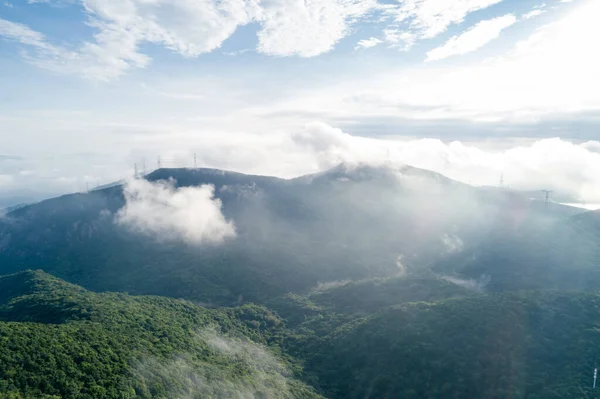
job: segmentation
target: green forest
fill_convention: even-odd
[[[278,349],[283,337],[282,322],[278,317],[264,308],[250,305],[233,309],[209,310],[185,301],[158,297],[134,297],[123,294],[95,294],[41,272],[27,272],[0,277],[0,398],[184,398],[266,397],[319,398],[315,391],[299,381],[300,370],[297,363]]]
[[[184,300],[113,293],[93,293],[36,270],[0,277],[0,398],[320,398],[594,398],[592,374],[600,348],[600,294],[539,292],[458,295],[442,280],[432,278],[428,283],[436,289],[426,293],[421,289],[427,279],[398,278],[357,284],[351,283],[307,296],[288,295],[273,304],[274,311],[254,304],[231,308],[207,309]],[[376,284],[382,296],[364,303],[364,288]],[[402,295],[385,294],[385,286],[394,287]],[[418,301],[411,300],[410,294],[419,296]]]

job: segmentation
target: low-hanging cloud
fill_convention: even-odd
[[[478,145],[455,141],[447,143],[437,139],[396,140],[356,137],[324,124],[314,123],[308,125],[302,132],[294,137],[294,142],[309,152],[317,168],[324,169],[335,165],[340,162],[366,162],[372,164],[406,164],[438,172],[456,180],[475,185],[497,186],[502,175],[506,186],[522,190],[538,190],[546,188],[554,190],[556,195],[571,198],[576,202],[589,203],[600,203],[600,143],[596,141],[576,143],[558,138],[543,139],[515,145],[504,149],[484,148]]]
[[[245,173],[291,178],[332,168],[340,163],[403,164],[439,172],[452,179],[477,186],[498,186],[503,175],[505,187],[521,190],[554,190],[554,200],[567,203],[600,204],[600,141],[574,142],[561,138],[485,141],[477,142],[449,141],[427,138],[412,139],[367,137],[359,137],[327,124],[314,122],[306,125],[260,132],[249,130],[232,133],[216,130],[209,132],[190,129],[154,135],[133,135],[130,139],[137,152],[131,163],[160,156],[164,167],[193,167],[193,154],[197,153],[198,165]],[[130,173],[120,154],[101,160],[111,165],[105,169],[95,171],[81,159],[61,158],[61,169],[55,173],[49,167],[30,175],[19,175],[19,171],[37,167],[29,160],[0,162],[1,172],[14,176],[11,183],[5,186],[4,194],[17,193],[16,189],[34,186],[58,193],[70,190],[85,190],[87,180],[91,188],[97,180],[103,183],[118,180]],[[73,183],[66,184],[61,177],[65,173],[72,173]]]
[[[235,224],[231,221],[227,221],[221,211],[222,204],[219,199],[214,198],[214,187],[210,185],[176,188],[173,181],[149,182],[142,179],[135,179],[127,182],[124,187],[124,193],[127,204],[117,213],[117,222],[143,233],[157,236],[162,239],[179,239],[193,244],[214,243],[220,243],[227,239],[236,235]]]
[[[451,276],[439,276],[444,280],[469,290],[481,293],[485,292],[486,287],[487,287],[491,280],[491,275],[483,275],[476,279],[462,279],[457,277]]]
[[[238,371],[203,362],[194,361],[191,354],[183,354],[169,361],[150,358],[137,362],[133,373],[133,380],[137,386],[146,387],[146,395],[152,395],[151,387],[158,386],[167,387],[166,397],[176,399],[219,398],[251,399],[258,398],[297,398],[293,387],[301,386],[281,362],[263,346],[249,341],[225,336],[212,329],[207,329],[198,333],[199,344],[206,343],[213,356],[224,364],[235,364]],[[244,371],[240,375],[239,370]]]

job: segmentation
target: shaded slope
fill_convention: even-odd
[[[566,219],[535,220],[527,219],[517,225],[509,227],[498,226],[478,245],[440,261],[434,266],[435,270],[446,273],[453,273],[470,278],[476,278],[482,275],[489,275],[491,279],[488,289],[495,291],[535,290],[550,289],[596,291],[600,285],[600,222],[593,213],[586,213]]]
[[[0,273],[11,273],[26,269],[42,269],[68,281],[96,291],[115,291],[186,298],[213,305],[233,305],[246,302],[264,303],[290,292],[305,294],[320,283],[342,280],[359,280],[388,277],[429,268],[444,259],[456,256],[457,261],[443,270],[469,276],[486,272],[475,268],[472,273],[458,268],[471,264],[460,256],[486,247],[492,248],[504,238],[521,241],[517,225],[555,221],[557,216],[545,211],[518,194],[479,189],[456,182],[436,173],[406,166],[398,167],[376,167],[365,165],[341,165],[327,172],[290,180],[241,174],[210,169],[160,169],[146,176],[151,181],[174,179],[179,186],[215,185],[215,194],[223,202],[223,214],[236,225],[237,237],[220,246],[199,246],[137,234],[115,223],[115,214],[124,206],[123,187],[116,186],[84,194],[76,194],[53,199],[20,209],[0,220]]]
[[[528,293],[519,295],[511,294],[449,300],[433,304],[417,303],[390,308],[375,315],[346,324],[314,344],[299,349],[308,360],[308,368],[318,376],[318,383],[330,398],[592,398],[591,379],[595,362],[600,354],[600,297],[596,295],[549,293]]]

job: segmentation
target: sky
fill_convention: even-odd
[[[600,59],[594,39],[600,36],[600,0],[53,0],[0,0],[0,206],[2,198],[47,196],[83,190],[131,176],[135,168],[148,171],[159,167],[184,167],[201,166],[285,177],[317,172],[342,162],[393,162],[428,168],[473,185],[497,185],[502,175],[506,185],[519,189],[552,189],[576,203],[600,204]]]

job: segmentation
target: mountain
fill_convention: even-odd
[[[240,299],[263,302],[268,298],[291,292],[306,291],[320,282],[390,276],[399,273],[399,257],[408,267],[428,264],[446,250],[443,239],[457,234],[472,235],[478,224],[485,223],[482,213],[468,219],[452,204],[464,200],[482,207],[489,206],[484,201],[469,198],[472,188],[456,184],[431,172],[423,172],[423,177],[413,168],[399,171],[356,169],[343,172],[341,167],[330,173],[290,180],[205,169],[160,169],[145,177],[151,182],[173,179],[179,188],[211,184],[223,205],[224,216],[236,222],[237,238],[221,246],[195,246],[177,242],[162,242],[158,246],[156,239],[135,233],[114,222],[115,215],[125,204],[122,185],[82,194],[74,194],[48,200],[16,210],[0,220],[0,273],[10,273],[25,269],[42,269],[90,289],[183,297],[214,304],[235,304]],[[362,178],[346,181],[340,178],[342,171],[347,179],[361,174]],[[446,197],[431,194],[444,191]]]
[[[291,359],[278,354],[277,343],[283,330],[281,321],[268,310],[255,306],[245,306],[233,309],[209,310],[185,301],[156,297],[132,297],[125,294],[96,294],[38,271],[26,271],[0,278],[0,397],[17,398],[206,398],[257,397],[320,398],[315,392],[293,376],[301,371]]]
[[[495,244],[498,236],[506,233],[518,241],[518,226],[526,224],[562,223],[563,213],[556,214],[513,192],[492,192],[456,182],[436,173],[407,166],[396,167],[343,164],[326,172],[289,180],[208,169],[160,169],[146,176],[149,182],[173,180],[177,188],[214,185],[216,197],[221,201],[224,216],[235,223],[238,236],[222,245],[196,245],[139,234],[115,222],[116,215],[126,203],[122,184],[84,194],[74,194],[48,200],[13,211],[0,221],[0,273],[12,273],[26,269],[42,269],[68,281],[96,291],[118,291],[186,298],[214,305],[232,305],[250,301],[264,304],[289,292],[306,293],[319,284],[333,281],[384,278],[430,268],[455,255],[457,259]],[[477,271],[463,275],[477,279],[488,270]],[[455,267],[444,267],[445,274],[462,273]]]
[[[0,220],[0,329],[0,398],[123,398],[270,397],[385,398],[593,398],[589,381],[600,351],[600,296],[600,214],[539,203],[516,191],[471,187],[436,173],[407,166],[341,165],[327,171],[289,180],[209,169],[159,169],[137,182],[161,188],[159,202],[170,203],[175,195],[213,185],[224,219],[235,225],[236,235],[219,243],[200,243],[137,230],[119,222],[119,212],[132,200],[125,185],[116,185],[87,193],[63,196],[14,210]]]

